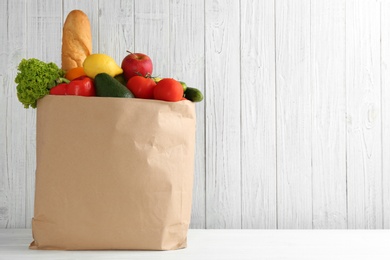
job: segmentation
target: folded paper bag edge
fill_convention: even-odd
[[[35,242],[35,240],[34,240],[30,243],[29,248],[29,249],[33,249],[34,250],[38,249],[38,247]]]

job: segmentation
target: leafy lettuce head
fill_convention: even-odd
[[[48,94],[50,89],[51,88],[58,84],[58,80],[64,76],[64,71],[58,67],[54,62],[46,63],[34,58],[29,59],[23,59],[18,66],[18,71],[17,75],[15,79],[15,83],[17,83],[17,96],[19,100],[24,106],[26,108],[33,107],[31,108],[36,108],[37,100]]]

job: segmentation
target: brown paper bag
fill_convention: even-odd
[[[186,247],[186,238],[190,220],[192,193],[194,160],[195,126],[196,121],[194,104],[188,101],[170,102],[136,99],[65,96],[47,96],[38,101],[37,116],[37,161],[34,217],[32,223],[33,241],[29,248],[38,249],[84,250],[103,249],[168,250]]]

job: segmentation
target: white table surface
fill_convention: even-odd
[[[195,259],[199,260],[210,259],[235,259],[239,260],[248,259],[340,259],[368,259],[372,260],[381,259],[390,260],[390,230],[189,230],[188,237],[188,248],[172,251],[64,251],[42,250],[29,250],[28,245],[32,240],[31,229],[0,229],[0,259],[12,260],[17,259],[95,259],[129,259],[133,260],[142,259],[177,260]]]

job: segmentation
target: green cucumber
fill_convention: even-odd
[[[199,102],[203,100],[203,95],[201,91],[195,88],[189,87],[187,87],[185,92],[184,93],[184,97],[189,100],[193,102]]]

